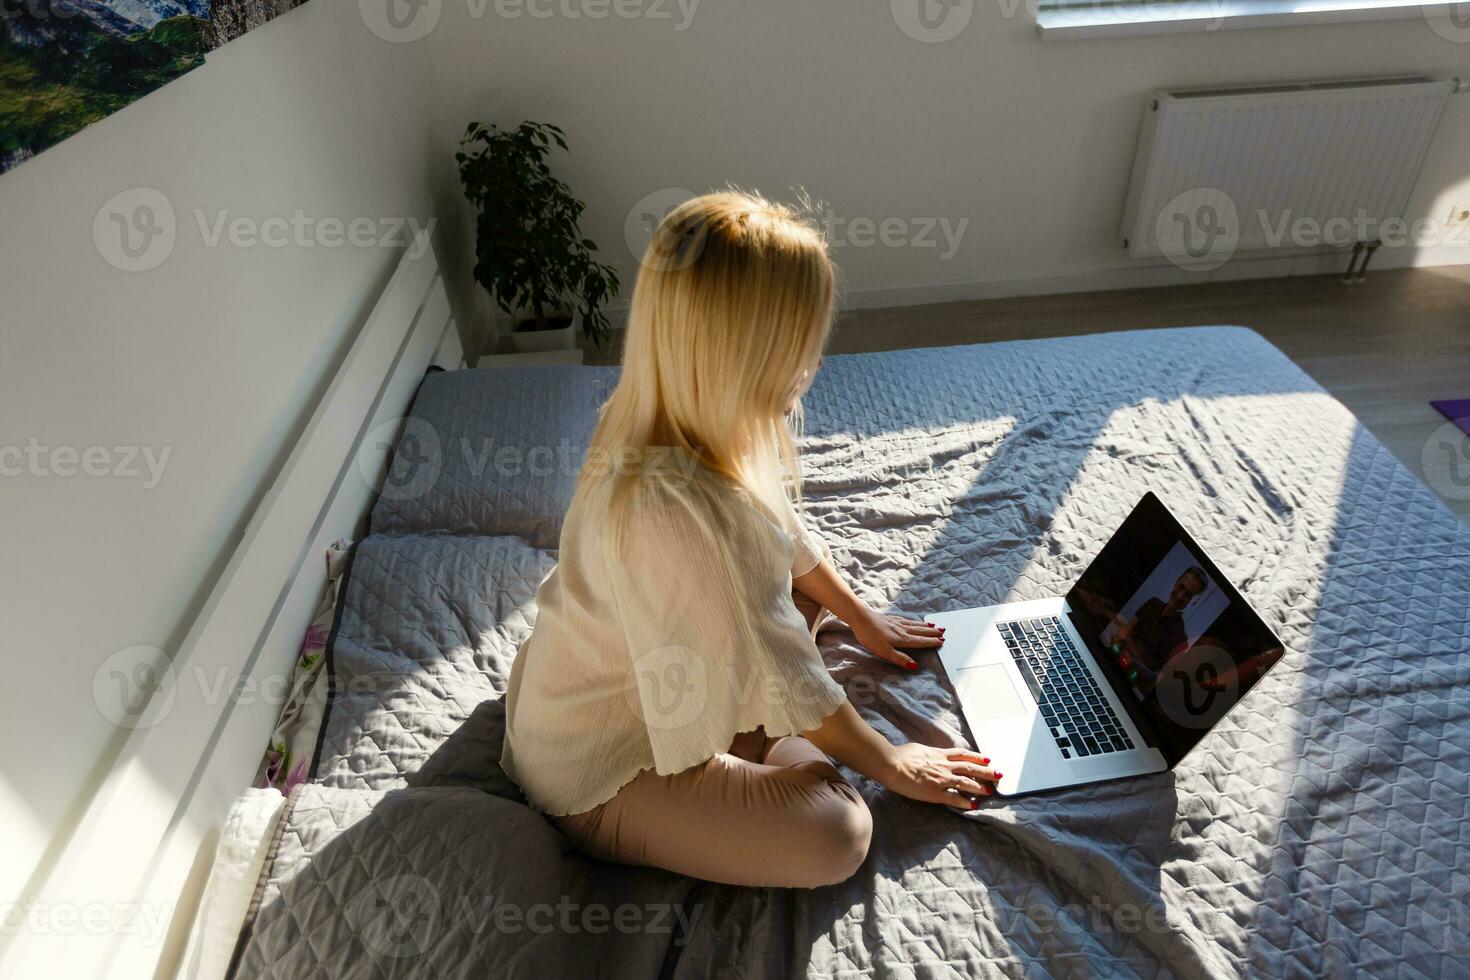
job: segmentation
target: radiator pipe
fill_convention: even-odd
[[[1373,256],[1382,243],[1378,240],[1375,240],[1366,246],[1364,257],[1358,272],[1357,281],[1363,281],[1366,275],[1367,267]]]

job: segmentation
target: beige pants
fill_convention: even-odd
[[[593,857],[612,862],[660,867],[709,881],[748,886],[813,887],[840,882],[853,874],[866,857],[873,824],[864,800],[817,747],[800,735],[769,739],[758,731],[738,735],[728,751],[682,772],[664,777],[646,769],[604,804],[582,813],[553,819],[578,849]],[[793,597],[815,630],[825,612],[799,593]]]
[[[813,887],[840,882],[853,874],[866,856],[872,829],[871,816],[863,799],[820,750],[800,735],[768,740],[760,732],[738,735],[732,750],[670,777],[645,770],[609,801],[583,813],[553,819],[579,850],[603,861],[660,867],[709,881],[748,886]],[[755,752],[742,746],[753,742],[764,743]]]

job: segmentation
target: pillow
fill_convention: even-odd
[[[504,732],[504,695],[517,651],[534,627],[536,590],[555,564],[550,555],[513,536],[371,535],[358,543],[352,556],[328,656],[332,697],[322,725],[313,779],[327,785],[382,790],[407,785],[468,785],[497,795],[516,796],[520,792],[499,768]]]
[[[617,382],[618,368],[562,365],[439,372],[426,377],[399,435],[384,486],[369,518],[371,534],[434,533],[518,535],[537,548],[555,549],[599,409]]]

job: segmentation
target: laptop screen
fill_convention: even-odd
[[[1114,688],[1172,766],[1283,656],[1279,640],[1152,492],[1143,498],[1067,595],[1076,626],[1112,680]]]

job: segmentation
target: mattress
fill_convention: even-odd
[[[355,546],[326,655],[332,693],[310,781],[291,792],[232,964],[237,977],[509,975],[822,976],[1463,976],[1470,949],[1470,615],[1470,530],[1321,388],[1256,333],[1217,326],[827,358],[805,405],[806,514],[859,594],[877,607],[918,614],[1063,593],[1145,490],[1158,493],[1287,645],[1283,659],[1173,772],[988,804],[967,817],[905,800],[850,772],[875,814],[870,857],[848,882],[817,890],[735,889],[581,858],[497,768],[508,666],[535,620],[534,589],[555,561],[545,520],[517,516],[535,535],[505,534],[493,518],[499,487],[480,490],[450,453],[430,491],[377,504],[370,534]],[[863,716],[889,738],[959,746],[967,740],[952,687],[932,654],[911,674],[875,660],[841,628],[821,634],[822,656]],[[413,413],[438,432],[503,433],[506,422],[465,390],[544,391],[544,376],[502,369],[429,376]],[[586,369],[587,386],[607,389],[610,369]],[[585,438],[590,420],[565,423]]]

